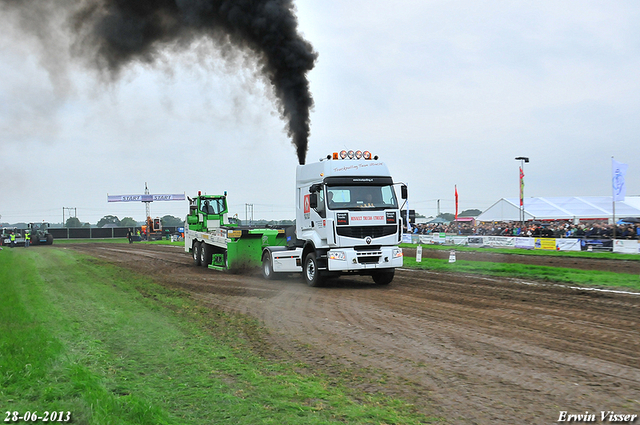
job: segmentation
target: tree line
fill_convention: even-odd
[[[97,222],[95,227],[101,228],[106,226],[111,227],[138,227],[147,223],[145,222],[138,222],[131,217],[125,217],[121,219],[114,215],[106,215]],[[183,226],[184,220],[180,218],[169,215],[166,215],[161,218],[162,227],[178,227]],[[90,223],[83,223],[76,217],[69,217],[64,224],[64,228],[71,228],[90,227]]]

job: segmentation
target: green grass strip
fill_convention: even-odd
[[[296,365],[265,360],[254,353],[247,342],[260,328],[252,319],[200,307],[183,293],[166,289],[143,277],[64,248],[39,247],[0,251],[0,406],[3,412],[70,411],[76,424],[314,424],[337,423],[364,424],[413,424],[440,421],[419,413],[411,404],[379,394],[357,394],[342,381],[305,371]]]
[[[585,270],[545,266],[527,265],[507,263],[495,263],[479,261],[458,260],[450,264],[447,259],[437,259],[423,258],[419,264],[413,257],[404,257],[404,266],[408,268],[450,272],[487,275],[559,282],[574,285],[625,288],[640,290],[640,276],[636,275],[603,271]]]
[[[550,256],[560,257],[583,258],[602,259],[623,260],[640,261],[640,254],[628,254],[608,252],[568,251],[559,251],[535,249],[509,248],[500,248],[472,247],[456,245],[443,245],[421,244],[423,249],[436,250],[441,250],[445,251],[454,250],[464,252],[480,252],[515,255]],[[409,244],[403,243],[399,247],[408,248],[417,248],[420,244]]]

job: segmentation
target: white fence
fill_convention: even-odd
[[[543,250],[566,251],[580,251],[589,247],[593,241],[575,238],[547,238],[525,237],[491,236],[459,236],[447,235],[443,233],[425,235],[403,234],[403,243],[423,244],[427,245],[431,244],[461,246],[501,248],[513,248]],[[632,253],[636,254],[640,253],[640,241],[636,240],[613,240],[613,252],[622,253]],[[594,242],[593,246],[596,250],[599,246]]]

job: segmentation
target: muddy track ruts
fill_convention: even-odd
[[[393,283],[387,287],[378,287],[365,277],[343,277],[322,288],[309,288],[295,274],[276,281],[265,281],[257,274],[234,275],[193,266],[191,258],[182,248],[153,245],[77,244],[69,247],[148,275],[161,284],[186,290],[202,304],[255,317],[269,330],[264,351],[278,357],[307,362],[331,376],[346,368],[363,378],[352,384],[363,392],[381,391],[413,402],[418,409],[442,415],[451,423],[492,424],[548,424],[557,422],[560,410],[575,414],[613,410],[617,413],[640,414],[640,294],[588,291],[550,283],[426,271],[399,270]],[[573,264],[583,259],[570,258],[553,265],[577,268]]]

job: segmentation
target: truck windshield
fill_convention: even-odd
[[[225,203],[223,198],[216,198],[212,199],[206,199],[202,202],[201,207],[201,211],[209,215],[216,215],[220,214],[224,211],[225,207]]]
[[[329,209],[398,209],[397,199],[392,185],[374,186],[355,185],[353,186],[327,186],[327,205]]]

